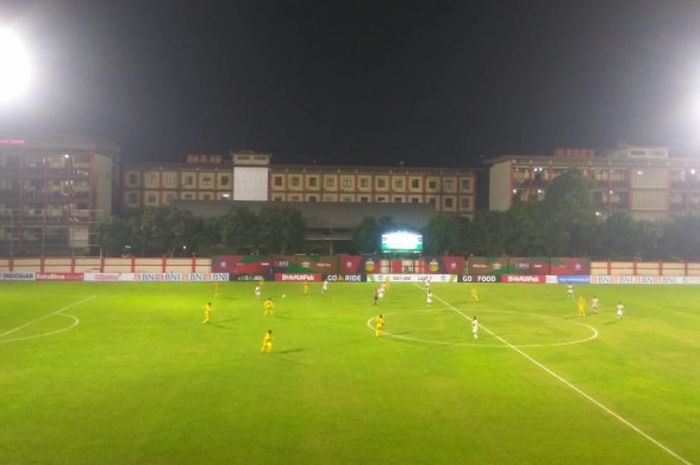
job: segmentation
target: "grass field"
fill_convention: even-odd
[[[576,294],[601,297],[602,313],[577,319],[574,300],[566,298],[564,286],[478,285],[481,302],[470,302],[467,284],[433,284],[433,307],[427,310],[423,288],[410,284],[392,284],[381,306],[372,305],[372,284],[331,284],[328,294],[320,295],[320,284],[312,284],[310,296],[303,296],[301,284],[267,283],[264,294],[276,300],[276,314],[263,317],[262,304],[253,297],[253,283],[224,283],[221,298],[214,300],[212,283],[0,283],[0,465],[156,464],[538,464],[700,464],[700,287],[576,286]],[[368,324],[379,311],[385,315],[387,334],[377,339]],[[273,329],[273,353],[260,354],[260,344],[265,330]],[[214,303],[213,323],[202,325],[202,306],[211,299]],[[468,317],[476,315],[481,323],[480,338],[474,341]],[[625,320],[617,321],[613,311],[618,299],[626,306]]]

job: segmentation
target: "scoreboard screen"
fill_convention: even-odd
[[[422,234],[406,231],[395,231],[382,234],[381,249],[384,252],[410,252],[421,253],[423,250],[423,238]]]

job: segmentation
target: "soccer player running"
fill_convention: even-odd
[[[578,316],[581,317],[585,317],[586,315],[585,308],[586,310],[586,304],[585,299],[583,296],[579,296],[577,303],[578,309]]]
[[[211,301],[204,306],[204,319],[201,323],[209,323],[211,319],[212,311],[212,306]]]
[[[272,331],[270,328],[264,335],[262,343],[261,352],[264,353],[270,353],[272,348]]]
[[[574,290],[573,285],[569,284],[568,286],[567,284],[567,297],[569,298],[573,298],[574,296]]]
[[[618,320],[619,320],[623,319],[624,313],[625,308],[621,301],[620,300],[616,307],[616,316]]]
[[[478,339],[478,331],[479,327],[478,320],[476,316],[474,316],[472,320],[472,331],[473,337],[474,339]]]
[[[264,315],[273,314],[274,310],[274,304],[271,298],[268,298],[264,303]]]
[[[220,297],[221,293],[221,284],[218,282],[216,282],[214,286],[215,293],[214,298],[217,299]]]
[[[328,289],[328,278],[325,278],[322,285],[322,289],[321,291],[322,293],[326,293]]]
[[[479,301],[479,298],[478,293],[476,288],[472,288],[470,291],[470,296],[472,301]]]
[[[428,307],[432,306],[432,293],[430,289],[428,289],[426,295],[426,303]]]
[[[381,336],[383,331],[384,325],[384,318],[382,314],[379,314],[375,319],[375,336],[377,337]]]
[[[308,295],[309,291],[309,284],[306,282],[304,282],[303,285],[303,295]]]
[[[379,292],[377,288],[375,288],[374,293],[373,300],[374,298],[374,305],[377,305],[379,301]]]
[[[596,297],[598,296],[594,296],[591,301],[591,310],[592,312],[597,314],[599,310],[599,299]]]
[[[262,290],[260,284],[256,285],[254,292],[256,297],[256,299],[260,300]]]

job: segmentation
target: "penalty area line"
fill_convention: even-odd
[[[82,304],[96,297],[95,295],[92,295],[72,304],[68,305],[48,314],[23,324],[17,327],[0,334],[0,339],[8,335],[16,332],[26,327],[43,320],[67,310]]]
[[[523,357],[539,368],[541,369],[608,414],[643,437],[656,446],[685,465],[693,465],[693,463],[684,458],[674,451],[657,440],[623,417],[612,410],[608,407],[585,392],[571,382],[561,376],[516,346],[512,344],[502,337],[480,324],[480,328]],[[466,319],[472,321],[470,317],[437,295],[433,294],[435,298]]]

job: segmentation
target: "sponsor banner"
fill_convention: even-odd
[[[264,275],[278,273],[319,273],[323,274],[336,273],[338,269],[338,257],[309,255],[294,256],[272,255],[268,256],[252,255],[223,255],[212,257],[212,271],[217,272],[222,272],[235,274]]]
[[[546,284],[558,284],[558,280],[556,275],[547,275],[546,278]]]
[[[442,257],[427,257],[417,260],[417,270],[422,273],[439,274],[463,274],[465,269],[465,258],[457,256],[444,256]]]
[[[561,275],[557,277],[557,283],[566,284],[591,284],[591,275]]]
[[[125,282],[134,281],[134,273],[85,273],[84,278],[85,281],[108,282]]]
[[[197,282],[222,281],[228,281],[229,277],[228,273],[189,273],[171,272],[169,273],[134,273],[133,275],[134,281],[141,282],[188,282],[192,281]]]
[[[549,259],[545,257],[508,257],[508,267],[509,273],[516,275],[546,275],[550,274],[549,269]]]
[[[618,275],[591,275],[590,280],[591,284],[604,284],[627,285],[672,285],[695,284],[695,279],[683,276],[638,276]]]
[[[469,275],[490,274],[500,275],[501,274],[508,273],[508,257],[469,257],[467,265],[467,270]]]
[[[538,284],[543,284],[547,283],[547,279],[546,275],[516,275],[508,274],[506,275],[500,275],[501,282],[506,283],[515,283]]]
[[[359,255],[342,255],[338,257],[338,272],[345,274],[360,274],[358,273],[367,274],[378,273],[380,269],[381,258],[377,256]]]
[[[465,283],[498,283],[501,281],[497,275],[462,275],[459,280],[460,282]]]
[[[550,274],[555,275],[590,275],[590,260],[586,258],[556,257],[552,257],[550,260]]]
[[[75,273],[53,272],[48,273],[36,273],[36,280],[43,281],[83,281],[84,277],[84,273]]]
[[[422,283],[429,279],[431,283],[440,283],[457,282],[457,275],[445,274],[372,274],[367,276],[367,281],[372,282],[383,282],[387,281],[394,282],[399,282]]]
[[[275,281],[292,282],[314,282],[321,281],[321,274],[317,273],[277,273],[274,275]]]
[[[33,281],[37,278],[35,272],[27,271],[23,271],[21,272],[0,272],[0,281]]]
[[[259,281],[263,280],[269,281],[274,280],[274,276],[267,275],[253,274],[248,274],[240,275],[231,273],[229,276],[229,281]]]
[[[365,275],[359,274],[329,274],[324,277],[330,282],[362,282],[366,281]]]

